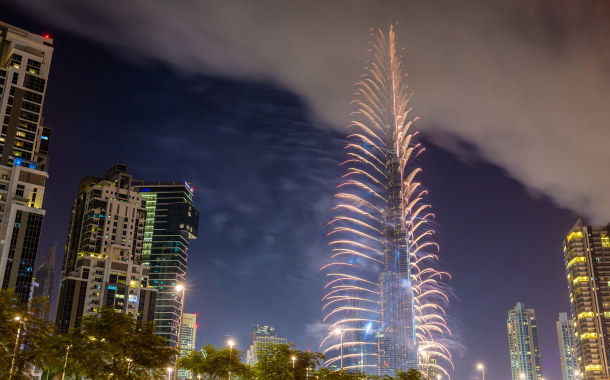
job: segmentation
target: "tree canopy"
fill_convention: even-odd
[[[193,375],[193,379],[197,379],[198,374],[203,379],[209,380],[222,379],[227,379],[230,371],[232,379],[238,378],[241,379],[253,379],[253,373],[251,367],[243,363],[244,351],[231,348],[224,348],[217,349],[214,345],[208,344],[199,351],[194,350],[189,351],[187,355],[178,361],[179,368],[186,370],[191,371]]]

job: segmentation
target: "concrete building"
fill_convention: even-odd
[[[156,334],[165,337],[170,345],[174,347],[178,346],[179,323],[184,296],[175,290],[177,285],[185,285],[187,265],[189,240],[196,238],[198,233],[199,212],[193,205],[193,190],[187,182],[181,181],[151,182],[135,181],[134,186],[136,190],[145,201],[147,213],[142,254],[143,263],[151,268],[150,277],[150,285],[158,290],[158,294],[155,315]],[[184,290],[188,297],[188,289]]]
[[[180,357],[186,356],[188,352],[195,349],[196,337],[196,330],[197,326],[196,319],[197,314],[183,313],[182,328],[180,343],[181,341],[180,348],[181,348]],[[190,379],[192,376],[190,371],[179,369],[178,372],[178,379]]]
[[[584,380],[605,379],[610,378],[609,368],[610,356],[610,350],[608,329],[610,328],[610,225],[594,226],[585,226],[580,218],[568,234],[563,243],[564,259],[567,275],[567,280],[574,324],[574,334],[576,342],[576,355],[580,374]]]
[[[283,338],[280,338],[276,336],[257,336],[250,346],[247,352],[246,359],[248,365],[254,365],[257,361],[257,357],[256,353],[257,349],[257,344],[287,344],[287,339]]]
[[[508,312],[507,324],[512,377],[513,380],[541,380],[542,378],[540,359],[540,354],[538,340],[538,334],[535,313],[533,309],[526,309],[521,302],[517,302],[516,307]]]
[[[559,313],[559,319],[556,323],[559,347],[561,360],[563,380],[576,380],[576,371],[578,371],[578,362],[576,352],[576,347],[574,333],[574,324],[572,319],[568,319],[567,313]]]
[[[65,333],[79,324],[79,318],[85,315],[95,315],[102,306],[110,306],[124,314],[131,314],[141,322],[153,321],[157,290],[149,284],[149,267],[142,264],[142,248],[146,215],[146,203],[134,189],[126,165],[116,164],[98,177],[87,175],[81,179],[76,199],[72,203],[61,276],[59,295],[55,312],[55,322],[61,332]]]
[[[274,326],[253,325],[253,330],[249,335],[249,347],[253,345],[256,340],[257,337],[277,337],[277,334],[275,332],[275,326]]]
[[[53,52],[52,39],[37,35],[4,23],[0,22],[0,120],[2,124],[0,139],[0,276],[3,288],[14,289],[24,303],[30,294],[41,229],[45,212],[42,207],[48,174],[48,144],[51,132],[50,128],[43,127],[42,109],[44,102],[50,66]]]

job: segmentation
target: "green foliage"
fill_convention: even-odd
[[[178,349],[169,347],[164,338],[153,334],[155,327],[151,324],[139,324],[132,316],[118,313],[111,307],[104,307],[98,316],[86,316],[81,319],[81,325],[70,334],[57,337],[54,342],[55,351],[60,354],[61,362],[59,368],[53,368],[58,372],[63,371],[64,359],[68,353],[66,375],[96,380],[121,379],[131,380],[150,379],[165,379],[167,373],[165,369],[178,354]]]
[[[253,379],[253,373],[251,367],[243,363],[244,351],[235,349],[225,348],[216,349],[214,345],[208,344],[201,349],[201,351],[192,350],[184,357],[178,360],[178,364],[181,369],[191,371],[194,379],[200,375],[202,379],[210,380],[221,379],[228,379],[230,371],[231,375],[231,379]]]
[[[317,380],[367,380],[367,374],[357,370],[343,371],[345,370],[334,370],[327,368],[320,368],[313,374],[313,378]],[[370,378],[372,378],[385,380],[385,378],[376,376]]]
[[[401,370],[396,370],[395,373],[394,379],[397,380],[428,380],[428,377],[421,372],[413,368],[408,369],[406,372]]]
[[[53,324],[42,317],[44,311],[48,311],[48,300],[36,298],[29,303],[22,303],[13,290],[1,289],[0,294],[0,378],[14,380],[31,379],[30,370],[35,366],[42,368],[53,364],[55,357],[52,347],[52,342],[55,331]],[[11,374],[11,366],[13,369]],[[19,336],[17,341],[18,331]]]
[[[324,358],[324,354],[305,351],[293,350],[294,344],[288,344],[260,343],[256,345],[257,362],[253,367],[253,371],[257,380],[306,380],[308,373],[311,375]]]

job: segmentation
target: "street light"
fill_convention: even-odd
[[[176,370],[174,376],[174,380],[177,380],[178,366],[178,361],[180,353],[181,345],[182,326],[183,320],[184,309],[185,299],[185,288],[182,284],[178,284],[175,288],[176,292],[178,293],[182,292],[182,301],[180,317],[179,326],[178,343],[178,347],[179,351],[175,366],[176,366]]]
[[[295,356],[291,356],[293,357],[291,358],[293,363],[293,370],[295,368],[295,364],[296,358]]]
[[[440,380],[441,379],[441,375],[439,373],[437,376],[437,380]]]
[[[171,379],[171,376],[172,368],[170,367],[167,368],[168,374],[168,379]]]
[[[228,343],[230,347],[230,354],[229,371],[229,380],[231,379],[231,370],[230,372],[232,361],[232,348],[234,344],[234,342],[233,341],[229,341]]]
[[[520,376],[521,379],[524,379],[525,378],[525,374],[523,373],[521,373]]]
[[[62,376],[62,380],[64,380],[65,374],[67,363],[68,356],[69,352],[69,350],[72,345],[68,345],[65,359],[64,368]]]
[[[127,376],[129,373],[129,362],[133,361],[131,360],[133,359],[127,358],[126,361],[128,362],[127,367]]]
[[[479,363],[478,368],[482,370],[482,373],[483,379],[481,380],[485,380],[484,369],[484,367],[481,363],[480,365]]]
[[[14,366],[16,354],[19,347],[19,343],[18,345],[19,340],[21,325],[25,320],[26,319],[21,320],[21,317],[17,316],[13,320],[19,321],[18,330],[16,336],[16,342],[12,360],[12,362],[9,374],[9,380],[12,378],[12,374]]]
[[[341,338],[341,347],[340,351],[341,361],[341,370],[343,370],[343,330],[338,328],[335,331],[336,334],[340,334]]]

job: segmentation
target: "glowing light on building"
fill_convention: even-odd
[[[329,277],[323,308],[328,313],[324,319],[330,322],[329,333],[320,344],[327,358],[325,366],[336,369],[343,352],[343,369],[365,370],[375,367],[379,375],[393,375],[396,369],[418,368],[428,376],[441,372],[450,377],[439,361],[446,361],[452,366],[450,353],[438,338],[440,334],[450,334],[440,302],[445,303],[447,299],[440,282],[447,274],[427,265],[437,259],[438,245],[432,241],[435,232],[430,226],[434,218],[422,198],[428,193],[415,178],[422,171],[411,164],[424,149],[412,140],[417,133],[410,133],[409,129],[416,118],[410,121],[408,103],[411,96],[404,81],[404,69],[396,53],[394,30],[390,28],[388,36],[379,31],[370,53],[374,56],[360,82],[356,83],[356,99],[350,103],[358,109],[350,114],[354,119],[348,127],[351,134],[347,137],[346,160],[339,164],[346,169],[335,196],[338,202],[332,210],[338,213],[328,224],[331,250],[330,261],[320,269]]]

